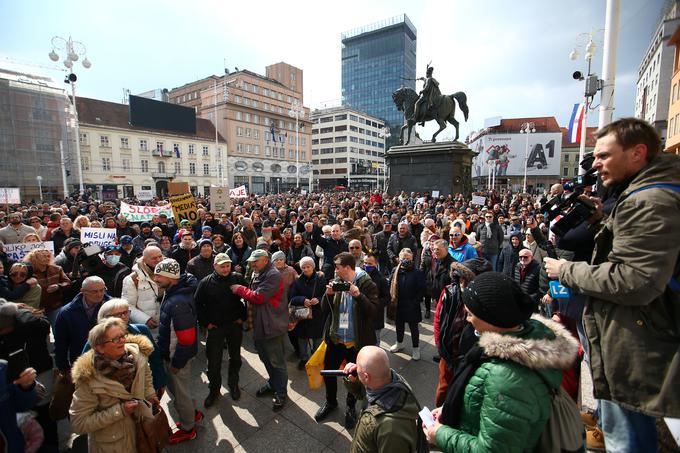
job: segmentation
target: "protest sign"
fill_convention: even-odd
[[[186,194],[171,196],[170,201],[176,224],[179,225],[182,220],[188,220],[192,226],[198,219],[198,212],[196,203],[193,196],[189,193],[184,193]]]
[[[433,190],[432,193],[432,197],[436,199],[437,197],[438,199],[440,195],[440,191],[438,190]]]
[[[153,191],[151,190],[139,190],[137,196],[138,200],[145,201],[152,200],[154,196]]]
[[[80,239],[83,244],[89,243],[92,244],[96,244],[102,247],[116,243],[116,228],[99,228],[83,227],[81,230],[81,235]]]
[[[471,203],[477,205],[481,206],[485,205],[486,199],[487,198],[480,196],[474,195],[473,194]]]
[[[219,214],[231,212],[231,205],[229,193],[229,189],[225,187],[214,187],[214,186],[210,188],[210,202],[211,212]]]
[[[247,191],[245,185],[241,186],[230,190],[230,192],[229,196],[232,198],[247,198],[248,196]]]
[[[163,213],[170,217],[173,215],[172,206],[168,204],[161,206],[143,206],[131,205],[121,201],[120,213],[130,222],[138,222],[151,221],[154,215],[159,215]]]
[[[54,255],[54,246],[53,241],[46,241],[44,242],[33,242],[12,244],[8,244],[4,245],[4,249],[9,259],[13,261],[22,261],[25,256],[31,251],[37,249],[44,248],[50,250]]]
[[[169,195],[177,195],[187,193],[189,193],[189,186],[188,182],[169,182],[168,185],[168,191]]]
[[[0,203],[7,204],[21,204],[20,197],[20,192],[19,188],[0,188]]]

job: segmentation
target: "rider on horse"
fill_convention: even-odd
[[[424,125],[425,117],[430,108],[434,106],[436,100],[438,100],[441,94],[438,81],[432,77],[433,69],[435,69],[428,64],[425,78],[422,77],[418,79],[424,81],[423,89],[419,93],[420,97],[416,103],[413,118],[415,122],[420,122],[422,127]]]

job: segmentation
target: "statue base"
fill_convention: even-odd
[[[449,142],[425,143],[393,146],[387,152],[385,157],[389,172],[389,185],[388,189],[390,193],[407,192],[426,192],[439,191],[440,195],[453,195],[461,193],[466,197],[470,196],[472,189],[471,170],[473,158],[476,154],[466,144],[457,141]]]

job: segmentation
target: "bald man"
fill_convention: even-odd
[[[420,425],[418,414],[420,406],[408,383],[390,367],[388,356],[384,350],[375,346],[364,346],[357,355],[357,363],[348,363],[344,370],[347,375],[346,384],[349,391],[359,394],[362,384],[365,388],[369,406],[361,414],[350,449],[350,453],[376,453],[380,452],[401,453],[415,452],[419,442],[425,442]]]
[[[350,254],[354,256],[356,263],[356,267],[363,267],[365,256],[364,252],[362,250],[362,245],[360,241],[356,239],[354,239],[349,242],[348,246]]]

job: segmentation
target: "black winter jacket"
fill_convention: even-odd
[[[377,268],[368,273],[372,280],[376,285],[378,289],[378,309],[376,314],[374,317],[374,330],[378,330],[384,328],[385,316],[385,311],[390,302],[391,297],[389,283],[385,277],[381,273]]]
[[[53,361],[47,347],[49,339],[50,325],[46,317],[33,314],[32,310],[19,309],[15,317],[15,322],[13,330],[6,334],[0,336],[0,359],[7,360],[9,354],[20,349],[24,349],[29,361],[29,365],[39,373],[53,369]]]
[[[195,299],[198,321],[200,326],[205,327],[209,324],[213,324],[220,326],[231,324],[238,320],[246,321],[247,317],[246,305],[242,302],[240,297],[232,293],[230,289],[231,285],[235,284],[247,286],[245,278],[239,273],[233,272],[224,277],[214,272],[199,282],[194,298]]]
[[[211,254],[211,257],[207,259],[202,257],[203,256],[199,255],[190,260],[187,264],[186,271],[188,273],[190,273],[196,277],[200,281],[209,275],[214,272],[213,264],[214,258]]]
[[[312,306],[312,319],[304,320],[299,321],[294,331],[298,338],[321,338],[323,333],[324,319],[321,302],[323,299],[326,289],[325,279],[319,272],[315,272],[310,279],[303,274],[298,277],[293,284],[290,293],[290,305],[302,307],[305,299],[317,298],[320,303]]]
[[[515,267],[513,275],[513,279],[518,283],[523,291],[530,296],[537,306],[542,295],[541,294],[539,288],[540,265],[536,261],[532,260],[527,267],[525,277],[523,281],[520,281],[520,268],[521,264],[518,263]]]

